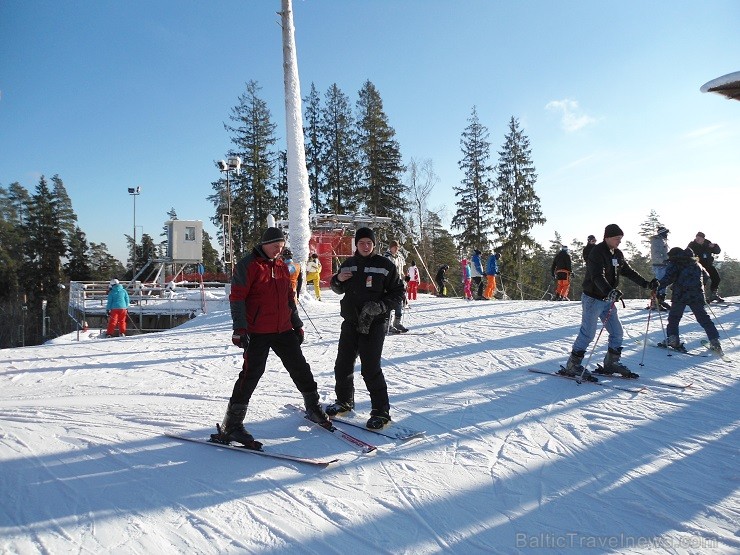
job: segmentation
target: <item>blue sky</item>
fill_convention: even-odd
[[[430,200],[430,208],[445,210],[447,222],[454,212],[454,186],[460,183],[460,137],[474,106],[489,131],[494,163],[511,116],[518,118],[531,143],[538,179],[536,187],[547,223],[534,229],[535,238],[546,246],[558,231],[566,242],[602,232],[606,223],[619,223],[628,239],[638,243],[638,227],[653,209],[671,230],[670,246],[685,246],[700,229],[734,258],[740,257],[740,242],[735,223],[740,176],[740,103],[698,91],[706,81],[738,70],[740,1],[627,1],[618,4],[590,1],[415,1],[294,0],[294,20],[303,97],[313,81],[322,95],[335,82],[353,101],[367,78],[379,89],[405,161],[431,159],[440,180]],[[210,183],[219,177],[212,161],[223,158],[231,144],[223,125],[249,79],[259,82],[282,140],[285,133],[279,0],[201,2],[191,1],[78,1],[0,0],[0,186],[17,181],[33,192],[40,175],[61,175],[89,241],[106,242],[111,253],[125,261],[125,235],[133,233],[133,202],[126,188],[141,186],[136,208],[137,237],[143,231],[157,238],[172,206],[181,219],[201,219],[214,237]]]

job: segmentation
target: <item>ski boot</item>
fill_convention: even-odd
[[[409,331],[408,329],[401,324],[401,322],[400,318],[395,318],[392,326],[392,330],[393,328],[398,331],[396,332],[398,333],[405,333]]]
[[[246,448],[260,450],[262,443],[255,441],[254,437],[247,431],[243,424],[244,419],[247,411],[247,404],[235,404],[229,403],[224,419],[221,425],[217,425],[218,434],[211,434],[211,441],[228,445],[233,441],[241,444]]]
[[[370,414],[371,415],[366,424],[366,428],[373,430],[379,430],[383,428],[388,425],[391,420],[389,413],[386,411],[378,409],[373,409]]]
[[[709,348],[710,352],[719,356],[724,356],[724,354],[720,343],[718,338],[716,338],[709,341]]]
[[[639,375],[630,371],[625,365],[620,362],[621,354],[621,348],[615,349],[609,348],[603,362],[603,366],[598,367],[595,373],[605,375],[611,375],[616,373],[620,374],[623,378],[634,379],[638,378]]]
[[[585,355],[585,351],[573,351],[570,356],[565,366],[560,369],[558,373],[564,376],[578,378],[584,381],[598,381],[598,379],[589,371],[584,368],[581,364]]]
[[[326,407],[325,411],[328,416],[333,416],[340,415],[344,413],[352,411],[354,407],[354,401],[341,401],[337,400],[336,402],[331,404]]]
[[[329,425],[330,423],[328,416],[319,403],[319,395],[317,391],[307,393],[303,393],[306,410],[306,414],[309,420],[322,426]]]
[[[709,302],[725,302],[725,299],[723,298],[718,295],[717,291],[711,291],[710,295]]]

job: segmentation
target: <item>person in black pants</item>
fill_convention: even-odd
[[[437,287],[437,296],[446,296],[446,288],[445,284],[446,276],[446,272],[449,268],[447,264],[440,266],[435,276],[435,280]]]
[[[718,289],[720,281],[719,273],[713,264],[714,260],[714,255],[720,254],[721,251],[720,246],[706,239],[704,233],[700,231],[696,235],[695,239],[687,245],[691,249],[709,275],[711,281],[708,301],[725,302],[718,294]]]
[[[218,433],[211,436],[212,441],[227,444],[233,441],[257,450],[261,446],[243,425],[251,397],[265,371],[267,358],[271,349],[277,354],[297,388],[303,395],[307,416],[312,421],[322,425],[329,425],[328,417],[321,406],[316,382],[300,347],[304,337],[303,323],[298,315],[294,291],[291,286],[290,276],[287,265],[279,256],[285,244],[285,237],[279,228],[268,228],[264,233],[259,244],[237,264],[231,281],[230,306],[233,326],[232,343],[243,350],[243,360],[242,369],[234,385],[223,422],[218,429]]]
[[[356,358],[360,357],[361,373],[370,396],[372,410],[366,426],[371,429],[381,429],[390,422],[390,405],[386,382],[380,363],[386,332],[389,309],[403,302],[404,287],[394,263],[386,257],[373,253],[375,245],[375,235],[372,229],[365,227],[357,229],[355,236],[356,252],[341,264],[338,272],[332,276],[330,283],[332,290],[338,294],[343,294],[340,304],[341,315],[343,319],[334,370],[336,402],[326,407],[326,412],[330,417],[354,409],[354,369]]]

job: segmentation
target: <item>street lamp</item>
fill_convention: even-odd
[[[221,159],[218,163],[219,170],[226,175],[226,189],[227,213],[222,216],[222,227],[224,239],[224,264],[230,266],[229,277],[233,276],[233,269],[234,265],[233,254],[232,229],[231,220],[231,197],[229,176],[230,172],[236,172],[237,176],[240,171],[242,161],[240,157],[236,156],[232,156],[226,161]]]
[[[138,186],[134,188],[128,188],[128,192],[133,198],[133,238],[132,261],[133,266],[132,273],[132,282],[136,276],[136,197],[141,193],[141,187]]]

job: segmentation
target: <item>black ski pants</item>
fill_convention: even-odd
[[[472,278],[473,286],[476,291],[476,297],[479,298],[483,297],[484,284],[482,276],[477,276]]]
[[[710,263],[702,266],[707,270],[711,282],[710,285],[710,292],[717,293],[721,279],[718,271],[713,264]]]
[[[310,368],[302,352],[297,335],[292,329],[283,333],[269,334],[250,334],[250,340],[248,348],[244,350],[242,369],[234,386],[230,402],[232,404],[248,404],[255,389],[266,368],[267,359],[270,349],[279,357],[300,393],[317,392],[317,386]]]
[[[338,351],[334,369],[336,383],[334,388],[338,402],[349,402],[354,401],[354,369],[356,358],[360,356],[361,366],[361,373],[370,396],[372,409],[389,412],[390,407],[386,381],[380,363],[386,333],[387,321],[384,317],[373,321],[368,334],[360,334],[357,330],[357,324],[347,320],[343,320],[338,346]]]

